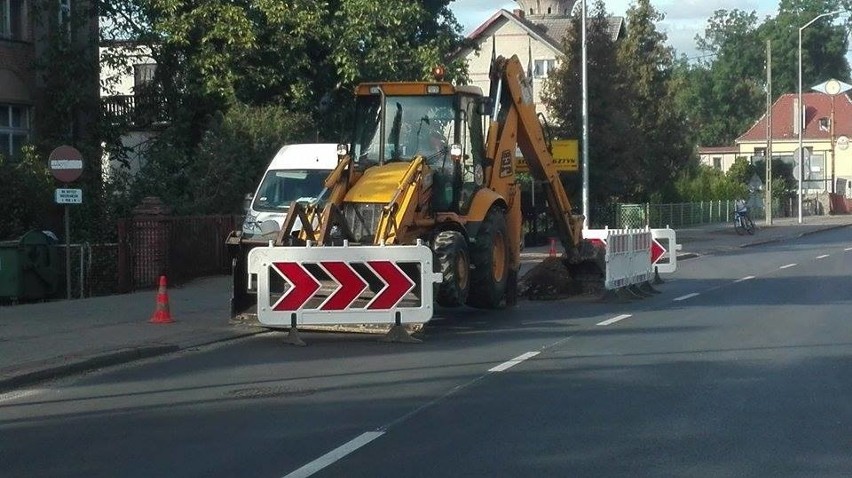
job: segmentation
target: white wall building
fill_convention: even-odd
[[[480,87],[486,94],[489,90],[489,74],[492,50],[499,56],[510,57],[516,54],[526,69],[533,68],[533,92],[538,112],[547,114],[541,102],[541,94],[543,83],[549,74],[562,60],[562,43],[571,26],[571,13],[577,0],[516,0],[519,8],[513,11],[499,10],[469,35],[468,39],[473,40],[479,49],[470,48],[462,50],[459,55],[467,60],[471,85]],[[625,29],[623,17],[611,17],[609,21],[609,28],[614,40],[620,39]]]

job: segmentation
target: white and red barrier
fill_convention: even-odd
[[[677,264],[675,251],[680,250],[680,245],[676,243],[676,232],[671,229],[610,229],[587,229],[583,231],[583,238],[591,240],[598,240],[605,244],[606,252],[605,289],[612,290],[642,284],[651,280],[656,272],[675,272]]]
[[[675,230],[668,228],[662,229],[651,229],[652,239],[651,259],[652,265],[658,273],[672,273],[676,271],[677,267],[677,251],[682,250],[682,245],[676,243],[676,234]]]
[[[442,280],[441,274],[433,272],[433,255],[430,248],[420,243],[410,246],[352,246],[260,247],[250,250],[248,257],[249,284],[256,277],[258,296],[258,321],[264,325],[290,327],[295,316],[296,325],[376,324],[395,324],[398,313],[401,324],[429,322],[433,314],[433,284]]]

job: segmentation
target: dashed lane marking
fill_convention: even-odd
[[[697,296],[701,294],[698,293],[693,293],[689,294],[673,299],[673,301],[683,301]]]
[[[817,256],[816,259],[822,259],[826,258],[830,256],[829,254],[822,254],[824,255]]]
[[[798,264],[794,263],[791,263],[793,264],[789,264],[779,267],[779,269],[785,269],[789,268],[794,267]]]
[[[503,363],[488,370],[490,372],[501,372],[521,363],[522,362],[539,354],[541,352],[535,351],[537,352],[528,352],[521,355],[513,359]]]
[[[0,394],[0,402],[5,402],[14,400],[33,396],[39,394],[42,390],[35,389],[31,390],[26,390],[14,391]]]
[[[848,247],[850,248],[845,248],[844,251],[852,251],[852,247]]]
[[[385,432],[381,431],[375,431],[371,432],[365,432],[352,440],[331,451],[285,476],[284,478],[307,478],[345,457],[360,448],[368,444],[374,440],[382,436]]]
[[[623,314],[603,321],[595,325],[602,326],[606,326],[620,321],[629,318],[633,316],[629,314]]]
[[[754,276],[746,276],[742,278],[734,281],[734,283],[738,283],[754,279],[756,277]]]

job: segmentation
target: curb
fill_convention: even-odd
[[[260,334],[269,331],[264,329],[259,331],[243,333],[229,337],[184,346],[174,345],[158,345],[127,348],[101,354],[55,366],[50,366],[40,369],[11,376],[0,380],[0,393],[8,392],[23,387],[87,372],[102,368],[110,367],[174,353],[183,350],[236,340]]]

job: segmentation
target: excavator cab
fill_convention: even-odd
[[[420,156],[428,168],[432,193],[430,209],[433,213],[464,212],[477,187],[473,176],[478,163],[480,171],[484,158],[482,123],[478,106],[482,101],[481,91],[455,87],[445,83],[426,84],[422,83],[387,83],[383,84],[362,85],[356,100],[355,133],[352,148],[352,156],[355,169],[359,171],[396,162],[410,162]]]

